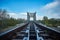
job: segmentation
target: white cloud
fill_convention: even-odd
[[[60,4],[58,0],[57,0],[56,1],[49,3],[44,6],[40,9],[41,13],[45,14],[45,16],[46,16],[54,18],[60,18]]]
[[[42,20],[43,18],[44,17],[37,14],[36,15],[36,20]]]
[[[11,16],[10,17],[18,19],[18,18],[27,19],[26,16],[28,15],[25,13],[7,13]]]
[[[43,7],[43,8],[47,9],[51,9],[57,6],[58,4],[57,0],[56,2],[53,2],[48,4]]]

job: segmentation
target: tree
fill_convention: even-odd
[[[48,18],[49,17],[45,16],[44,15],[43,20],[48,20]]]
[[[48,17],[44,16],[43,19],[44,20],[39,21],[42,23],[48,26],[55,27],[60,26],[60,19],[50,18],[49,20]]]
[[[48,24],[48,17],[46,16],[43,17],[43,22],[46,24]]]

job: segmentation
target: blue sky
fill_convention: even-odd
[[[26,12],[35,12],[36,10],[37,15],[37,19],[42,19],[43,16],[48,16],[46,17],[53,18],[51,17],[56,18],[60,18],[60,11],[59,13],[60,8],[59,10],[60,6],[59,3],[60,5],[59,0],[0,0],[0,9],[6,9],[9,13],[8,14],[12,17],[18,18],[22,16],[23,19],[26,15]],[[56,16],[58,17],[55,17]]]

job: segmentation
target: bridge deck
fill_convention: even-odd
[[[33,22],[31,22],[29,23],[24,25],[24,26],[16,28],[15,29],[10,31],[11,32],[8,32],[5,34],[1,36],[0,35],[0,40],[60,40],[60,38],[58,39],[54,38],[54,35],[52,38],[52,34],[51,36],[47,31],[48,30],[44,30],[44,26],[42,29],[41,26],[39,26]]]

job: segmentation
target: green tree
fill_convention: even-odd
[[[48,22],[48,17],[46,16],[43,17],[43,21],[47,26]]]

